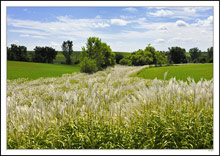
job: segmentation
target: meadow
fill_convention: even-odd
[[[167,73],[166,80],[167,78],[167,80],[171,78],[176,77],[177,80],[180,80],[187,81],[187,78],[190,77],[194,79],[196,83],[197,82],[200,81],[201,78],[209,80],[213,78],[213,63],[208,63],[206,64],[197,64],[179,65],[170,66],[156,67],[147,67],[136,74],[133,76],[137,76],[141,78],[150,79],[154,79],[156,78],[162,80],[164,79],[164,74]]]
[[[21,78],[26,78],[30,80],[37,79],[41,77],[45,78],[48,77],[61,77],[62,75],[63,74],[75,72],[79,72],[80,70],[78,65],[67,65],[55,64],[37,63],[26,62],[12,61],[7,61],[7,79],[10,80]]]
[[[42,78],[30,81],[25,79],[7,80],[7,148],[10,149],[213,149],[213,79],[208,80],[202,79],[196,83],[193,79],[188,78],[187,82],[178,80],[174,78],[167,80],[165,75],[165,80],[154,79],[152,80],[129,76],[146,68],[146,66],[138,67],[116,65],[114,68],[108,68],[104,71],[100,71],[96,73],[92,74],[79,73],[65,74],[61,77],[46,78]]]

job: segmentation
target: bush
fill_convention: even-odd
[[[89,57],[84,57],[84,58],[80,63],[80,72],[90,73],[89,74],[96,72],[97,70],[98,72],[98,68],[96,64],[96,61],[92,59],[87,58]]]
[[[124,58],[120,60],[119,63],[119,64],[123,65],[127,65],[131,66],[132,65],[132,61],[128,58]]]
[[[116,63],[119,64],[120,60],[124,58],[124,56],[123,55],[119,53],[115,53],[115,55]]]

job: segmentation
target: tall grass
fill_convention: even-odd
[[[213,80],[201,80],[197,83],[188,77],[188,82],[178,81],[173,78],[168,81],[158,80],[147,80],[134,77],[126,76],[140,68],[132,67],[116,66],[115,68],[109,68],[105,71],[101,71],[91,75],[80,73],[67,74],[60,78],[48,78],[29,81],[25,81],[25,79],[11,80],[7,80],[7,148],[10,149],[213,149]]]

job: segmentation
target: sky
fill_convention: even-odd
[[[207,48],[213,46],[213,7],[7,7],[7,46],[14,44],[26,46],[28,50],[32,50],[37,46],[48,46],[60,51],[63,41],[69,40],[73,41],[73,50],[77,51],[81,51],[83,46],[86,46],[87,38],[94,36],[101,38],[102,42],[108,43],[113,51],[126,52],[133,52],[139,49],[143,49],[150,43],[157,51],[168,51],[169,47],[178,46],[185,48],[187,52],[191,48],[197,47],[203,51],[207,51]]]

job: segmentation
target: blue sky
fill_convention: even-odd
[[[72,40],[74,45],[73,49],[79,51],[81,47],[86,45],[87,38],[91,36],[95,36],[100,38],[109,45],[113,51],[132,52],[140,49],[144,49],[149,43],[158,50],[163,50],[167,51],[168,47],[179,46],[188,50],[193,47],[197,47],[203,51],[206,51],[209,47],[213,46],[213,7],[7,7],[7,47],[11,44],[23,45],[27,47],[28,50],[33,50],[35,46],[51,46],[57,50],[61,50],[61,45],[63,41]]]

